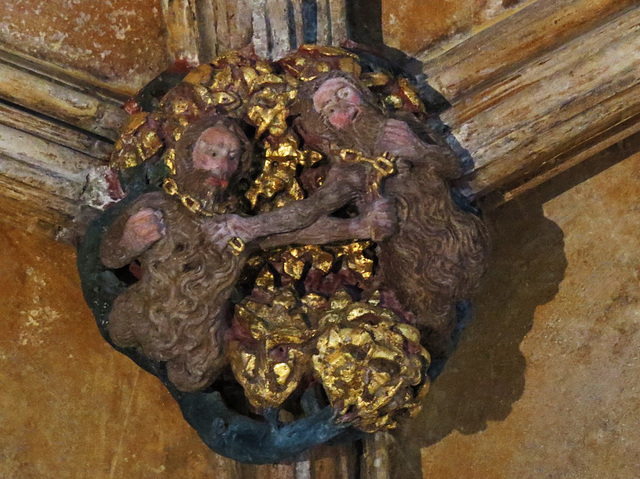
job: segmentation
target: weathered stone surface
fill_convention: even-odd
[[[475,33],[472,38],[441,55],[435,57],[429,48],[424,54],[433,57],[424,63],[423,68],[429,79],[429,83],[453,105],[478,90],[489,85],[494,84],[524,63],[533,63],[539,57],[598,27],[610,17],[634,4],[634,0],[537,0],[533,6],[507,18],[491,27]]]
[[[456,1],[446,0],[382,0],[382,26],[385,43],[412,54],[417,54],[429,49],[427,57],[431,57],[463,41],[477,32],[535,2],[535,0],[460,0]]]
[[[471,184],[475,193],[481,197],[499,188],[506,191],[557,164],[557,159],[567,160],[564,153],[601,135],[604,141],[622,122],[629,122],[632,127],[628,135],[637,131],[640,106],[637,102],[640,83],[637,73],[640,68],[640,52],[638,48],[640,9],[636,6],[618,12],[584,34],[498,77],[456,103],[440,117],[451,128],[453,134],[473,158],[475,169]],[[476,55],[477,49],[471,48],[468,53]]]
[[[113,0],[101,2],[89,2],[78,0],[19,0],[0,3],[0,43],[7,47],[48,61],[55,64],[89,74],[127,93],[135,92],[167,67],[168,58],[165,40],[164,24],[159,0]]]

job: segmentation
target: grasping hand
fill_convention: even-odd
[[[387,152],[393,156],[408,158],[420,157],[426,151],[426,146],[413,131],[406,122],[394,119],[389,119],[386,122],[376,144],[376,151],[383,152]]]
[[[221,250],[224,250],[228,245],[230,241],[236,238],[240,239],[243,244],[254,240],[256,236],[252,230],[250,218],[244,218],[238,215],[232,214],[225,214],[209,219],[203,227],[209,241],[215,245]]]
[[[381,198],[370,204],[367,212],[359,219],[361,227],[368,230],[370,237],[373,241],[381,241],[396,233],[398,228],[398,221],[396,209],[392,202],[386,198]]]
[[[144,208],[131,216],[127,221],[125,225],[123,235],[120,241],[120,245],[130,250],[141,252],[166,235],[166,229],[161,212],[150,208]]]

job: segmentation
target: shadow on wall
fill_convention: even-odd
[[[518,347],[532,326],[536,307],[552,300],[557,293],[567,265],[563,249],[563,233],[557,225],[544,217],[541,203],[513,203],[486,218],[492,228],[494,247],[489,269],[474,303],[475,317],[464,333],[457,350],[449,361],[441,377],[433,384],[420,415],[402,426],[395,435],[396,441],[394,465],[400,469],[405,479],[422,477],[420,449],[436,443],[454,431],[471,434],[484,430],[488,422],[505,420],[510,413],[513,405],[521,396],[525,386],[524,376],[526,360]]]
[[[457,350],[425,399],[422,413],[416,418],[406,422],[394,433],[395,443],[392,453],[392,476],[407,479],[422,478],[421,461],[421,450],[441,440],[455,430],[463,434],[472,434],[485,430],[489,421],[501,421],[507,418],[514,404],[524,393],[526,361],[518,347],[532,326],[536,307],[552,300],[557,293],[567,265],[564,249],[564,233],[555,223],[544,217],[542,207],[546,202],[640,150],[640,134],[637,134],[549,181],[533,192],[509,203],[488,215],[487,220],[491,226],[494,245],[491,262],[481,290],[475,300],[475,317],[464,333]]]

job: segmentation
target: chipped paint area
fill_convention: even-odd
[[[118,181],[116,172],[107,166],[102,166],[89,169],[81,198],[81,203],[103,211],[106,207],[123,198],[124,194]]]
[[[52,329],[51,324],[59,320],[61,316],[59,312],[48,306],[43,307],[39,307],[25,311],[21,311],[20,313],[24,321],[18,338],[19,344],[23,346],[30,345],[40,345],[44,344],[47,338],[47,333]]]
[[[164,40],[164,25],[160,3],[156,0],[109,0],[98,2],[75,0],[16,0],[0,3],[0,42],[8,47],[59,65],[86,72],[103,81],[124,85],[133,83],[136,90],[165,68],[168,60]]]
[[[47,340],[48,334],[52,329],[52,325],[61,318],[61,313],[49,305],[43,303],[41,298],[48,284],[44,275],[32,267],[25,268],[26,281],[23,290],[28,292],[28,300],[24,301],[29,305],[24,310],[20,311],[19,331],[17,341],[20,346],[36,346],[43,345]]]

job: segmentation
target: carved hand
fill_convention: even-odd
[[[387,152],[394,156],[408,158],[414,158],[419,157],[425,154],[428,148],[418,137],[413,131],[408,124],[402,121],[394,119],[387,120],[377,141],[375,150],[379,154]]]
[[[374,241],[382,241],[397,232],[398,226],[398,221],[396,209],[392,202],[385,198],[381,198],[370,204],[368,211],[358,218],[359,228],[369,232],[369,237]]]
[[[235,238],[239,238],[242,242],[247,243],[252,241],[259,235],[252,226],[251,218],[244,218],[238,215],[232,214],[227,214],[214,217],[207,221],[203,228],[208,239],[212,243],[222,250],[227,247],[229,241]]]
[[[151,208],[143,208],[128,219],[125,225],[123,234],[119,245],[130,251],[134,251],[141,252],[166,235],[166,228],[163,219],[162,212]]]

